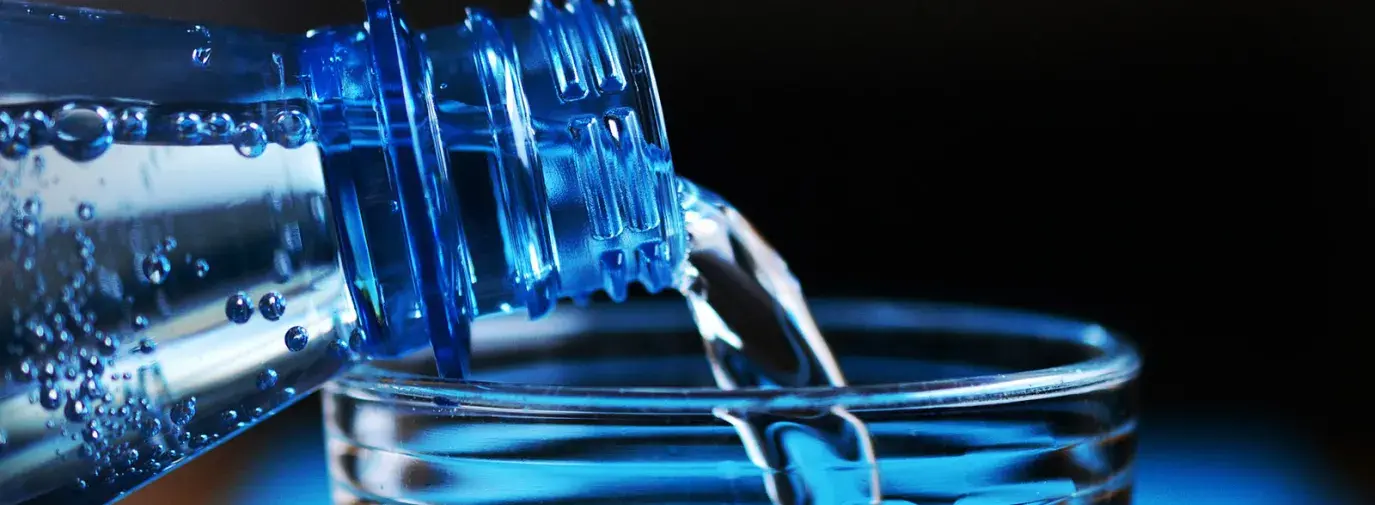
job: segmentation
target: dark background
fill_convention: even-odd
[[[730,197],[779,248],[811,295],[861,294],[966,301],[1046,310],[1100,321],[1137,339],[1146,355],[1145,424],[1173,422],[1205,438],[1245,426],[1267,426],[1255,437],[1288,439],[1316,450],[1336,474],[1353,483],[1375,477],[1369,458],[1375,439],[1367,417],[1370,295],[1372,68],[1371,16],[1337,2],[1181,0],[658,1],[636,2],[655,61],[678,172]],[[292,31],[359,19],[357,2],[346,0],[86,1],[73,3],[187,19]],[[457,22],[463,1],[412,2],[411,15],[421,25]],[[524,1],[474,3],[523,9]],[[318,415],[311,406],[296,410],[302,419]]]

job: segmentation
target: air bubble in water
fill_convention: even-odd
[[[149,282],[155,285],[159,285],[165,282],[171,268],[171,263],[165,256],[159,253],[146,255],[142,263],[142,270],[144,275]]]
[[[94,205],[88,202],[81,202],[77,208],[77,217],[83,221],[91,221],[95,216],[95,210]]]
[[[155,353],[157,345],[156,341],[149,337],[144,337],[138,344],[134,351],[139,353],[148,354]]]
[[[168,411],[169,418],[174,425],[179,426],[185,426],[196,414],[196,397],[190,397],[174,405]]]
[[[234,323],[241,324],[247,323],[253,315],[254,309],[253,303],[246,293],[242,292],[238,292],[228,298],[226,302],[225,311],[227,318]]]
[[[259,124],[251,122],[239,125],[231,140],[234,147],[239,154],[248,158],[256,158],[264,153],[269,142],[266,131]]]
[[[204,124],[199,114],[191,112],[178,113],[173,122],[174,131],[178,140],[185,144],[197,144],[202,141],[206,133]]]
[[[97,351],[102,355],[109,356],[115,354],[119,345],[119,341],[113,337],[106,335],[99,339],[97,346]]]
[[[61,406],[63,397],[60,391],[51,383],[46,383],[41,388],[39,397],[40,403],[45,409],[52,410],[56,410]]]
[[[115,130],[116,135],[120,140],[127,141],[140,141],[147,137],[148,129],[147,110],[140,108],[129,108],[121,111],[117,120]]]
[[[85,419],[89,412],[86,404],[84,400],[77,398],[73,398],[68,401],[65,411],[65,415],[68,420],[74,422],[79,422]]]
[[[309,341],[309,333],[304,327],[298,326],[294,326],[287,331],[284,338],[285,344],[289,351],[296,352],[303,350],[307,345]]]
[[[33,216],[27,215],[22,215],[14,218],[13,227],[16,231],[30,237],[36,236],[38,226],[37,221]]]
[[[259,301],[259,309],[263,317],[271,321],[275,321],[281,318],[286,309],[286,301],[284,296],[279,292],[274,291],[266,294],[261,297]]]
[[[159,419],[152,417],[147,417],[140,423],[139,428],[144,435],[150,437],[159,434],[162,430],[162,424]]]
[[[279,112],[275,117],[273,123],[273,135],[276,142],[288,148],[300,147],[310,140],[312,126],[309,117],[300,110],[289,109]]]
[[[133,319],[132,324],[134,329],[140,331],[145,329],[149,326],[149,321],[146,316],[142,315],[136,315]]]
[[[41,110],[31,110],[25,112],[21,119],[23,124],[27,127],[26,132],[27,140],[30,145],[39,145],[45,143],[53,129],[54,123],[53,118],[45,112]]]
[[[228,140],[234,132],[235,123],[231,116],[225,113],[214,113],[205,118],[205,123],[207,132],[211,139],[216,142],[222,142]]]
[[[274,370],[269,368],[260,372],[257,377],[257,386],[260,391],[266,391],[277,385],[278,373]]]
[[[212,48],[208,46],[203,47],[199,47],[193,50],[191,56],[193,64],[199,67],[208,67],[212,53]]]
[[[6,112],[0,111],[0,154],[10,158],[17,158],[27,152],[27,145],[16,146],[15,144],[23,143],[20,137],[19,126],[13,118]]]
[[[160,243],[160,247],[163,252],[169,253],[175,251],[178,246],[178,242],[175,237],[168,236]]]
[[[101,431],[97,428],[93,426],[89,426],[82,431],[83,439],[89,443],[94,443],[99,441],[102,435]]]
[[[194,269],[198,278],[205,278],[210,270],[210,265],[205,259],[199,259],[194,262]]]
[[[54,147],[65,156],[76,161],[88,161],[96,158],[105,153],[114,141],[115,119],[109,110],[100,106],[86,106],[73,103],[64,106],[58,113],[54,122],[54,130],[55,134]]]

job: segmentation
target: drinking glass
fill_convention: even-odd
[[[363,365],[326,386],[323,393],[333,498],[336,504],[780,504],[772,487],[783,478],[804,490],[781,505],[833,505],[809,498],[808,486],[826,485],[831,476],[870,470],[885,503],[982,505],[1131,503],[1139,358],[1132,346],[1097,324],[1014,310],[888,300],[833,299],[812,301],[812,309],[850,381],[850,387],[729,391],[717,390],[691,317],[681,301],[651,301],[561,310],[534,323],[517,316],[480,322],[474,338],[474,380],[452,381],[434,377],[424,357]],[[793,460],[783,470],[763,467],[731,420],[746,416],[804,429],[827,416],[808,415],[843,408],[866,427],[877,469]],[[806,444],[770,428],[763,445]]]

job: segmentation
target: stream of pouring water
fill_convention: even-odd
[[[689,266],[678,287],[685,296],[702,337],[717,384],[723,389],[846,386],[844,376],[808,309],[799,284],[780,257],[729,203],[712,193],[680,179],[686,223],[691,239]],[[911,505],[907,501],[882,499],[875,451],[865,423],[839,405],[826,410],[768,414],[720,409],[714,413],[736,429],[752,461],[766,472],[765,486],[774,505]]]

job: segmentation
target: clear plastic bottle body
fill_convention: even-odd
[[[574,2],[559,10],[537,1],[529,18],[494,20],[476,12],[462,25],[411,34],[390,0],[367,0],[364,25],[287,36],[145,19],[111,13],[0,2],[0,217],[3,221],[0,294],[10,319],[0,330],[0,503],[108,503],[302,397],[359,358],[398,355],[433,346],[444,374],[464,373],[467,325],[474,317],[525,308],[538,317],[558,298],[604,290],[619,298],[636,281],[661,290],[684,258],[684,238],[651,70],[629,4]]]
[[[147,21],[112,14],[0,4],[0,93],[0,155],[3,270],[0,365],[0,503],[102,503],[116,497],[263,418],[334,376],[351,358],[347,342],[357,322],[341,262],[320,150],[308,132],[311,112],[296,65],[297,37],[280,37],[194,25]]]

